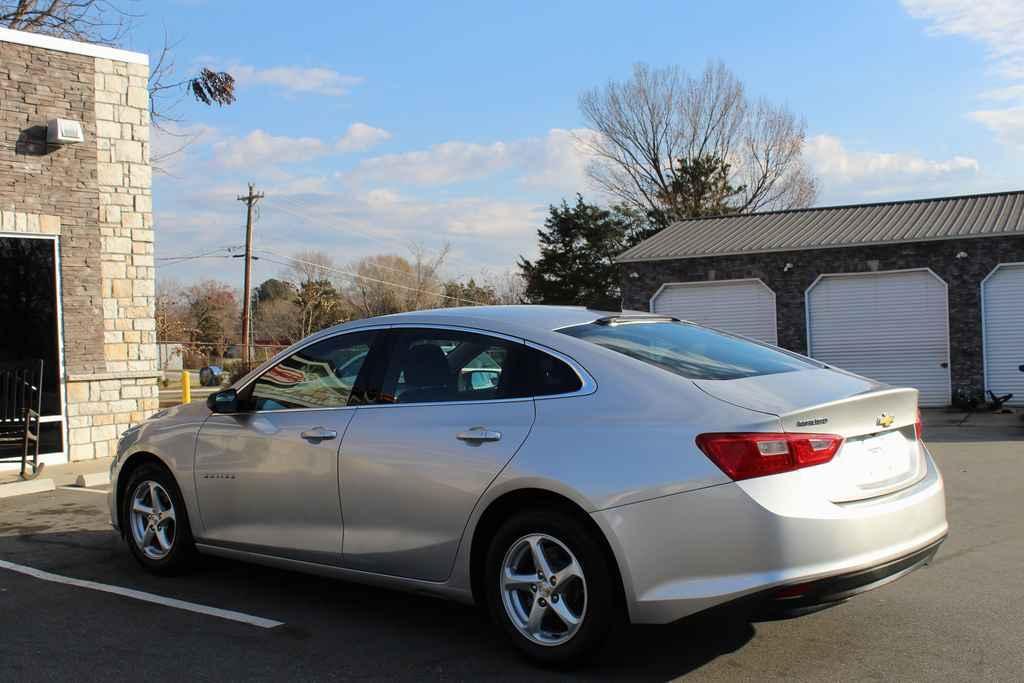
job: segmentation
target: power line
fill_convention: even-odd
[[[208,255],[195,257],[187,259],[181,259],[173,261],[174,262],[160,263],[156,264],[156,267],[163,268],[177,265],[195,260],[205,259],[226,258],[232,258],[232,256],[226,254],[222,255],[218,255]]]
[[[223,246],[202,253],[176,256],[158,257],[153,260],[158,261],[166,261],[181,262],[209,257],[216,255],[226,257],[228,255],[218,255],[218,252],[229,251],[236,247],[227,246]]]

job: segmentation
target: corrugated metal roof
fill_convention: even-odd
[[[688,220],[676,223],[620,255],[616,261],[627,262],[850,246],[1019,234],[1024,235],[1024,191],[1008,192],[869,204],[823,207]]]

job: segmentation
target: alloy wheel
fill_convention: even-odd
[[[500,593],[507,616],[519,632],[532,642],[546,646],[563,645],[578,632],[586,616],[587,598],[587,586],[582,567],[567,546],[556,538],[546,534],[530,534],[517,540],[506,553],[500,572]]]
[[[140,551],[148,558],[158,560],[165,558],[172,550],[176,534],[176,517],[173,502],[166,490],[156,481],[143,481],[135,489],[131,498],[131,506],[129,512],[131,529],[134,542]]]

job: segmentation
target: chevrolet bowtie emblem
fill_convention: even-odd
[[[893,415],[882,413],[876,420],[876,425],[883,427],[888,427],[892,425],[895,419]]]

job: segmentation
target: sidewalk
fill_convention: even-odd
[[[37,479],[52,479],[55,486],[74,485],[79,475],[98,474],[108,474],[113,458],[106,458],[89,460],[57,465],[47,465]],[[18,470],[0,471],[0,486],[22,481],[18,475]]]

